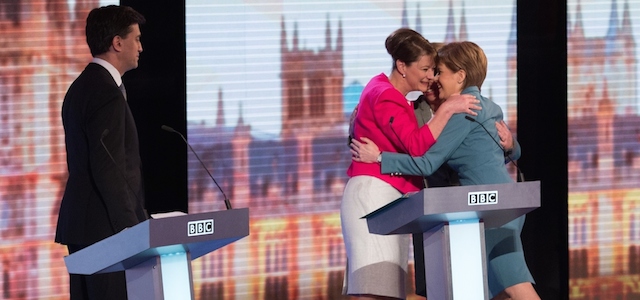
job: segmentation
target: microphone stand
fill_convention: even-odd
[[[224,198],[224,202],[227,210],[233,209],[232,208],[230,201],[226,195],[223,190],[212,175],[206,166],[200,158],[196,152],[184,136],[184,135],[170,127],[162,124],[161,128],[166,131],[178,134],[189,148],[191,151],[195,156],[207,173],[214,183],[218,188],[222,194]]]

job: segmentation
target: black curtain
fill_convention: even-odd
[[[526,180],[541,180],[542,207],[528,214],[522,236],[527,261],[537,283],[536,288],[542,299],[568,299],[568,224],[567,119],[567,32],[566,1],[544,0],[535,1],[517,0],[518,46],[517,62],[518,72],[518,139],[523,149],[519,165],[524,173]]]
[[[187,213],[187,147],[178,135],[161,130],[161,125],[167,125],[186,135],[186,73],[185,2],[181,0],[156,2],[158,1],[124,0],[120,4],[130,6],[145,16],[147,22],[141,26],[143,51],[140,56],[139,67],[126,73],[123,79],[127,87],[129,103],[135,118],[139,134],[141,154],[143,167],[147,207],[150,213],[180,210]]]

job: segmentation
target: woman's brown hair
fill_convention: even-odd
[[[385,42],[385,46],[389,55],[391,55],[393,62],[392,70],[396,70],[396,66],[395,62],[399,60],[403,62],[408,66],[419,59],[422,55],[431,55],[434,59],[437,53],[431,44],[419,33],[411,29],[405,28],[401,28],[396,30],[388,36]]]
[[[488,61],[484,52],[477,44],[469,41],[464,41],[462,42],[454,42],[444,45],[438,52],[437,63],[443,63],[446,67],[454,72],[458,72],[460,70],[464,70],[466,73],[466,78],[463,85],[463,89],[472,86],[476,86],[480,89],[486,77]]]

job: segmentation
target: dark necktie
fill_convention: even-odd
[[[126,90],[123,82],[119,87],[119,88],[123,95],[125,99],[126,101],[127,99],[127,97]]]

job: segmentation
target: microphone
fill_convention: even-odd
[[[133,194],[137,201],[140,202],[140,199],[139,199],[137,194],[133,188],[131,186],[129,181],[125,175],[122,170],[118,165],[114,158],[106,146],[103,140],[109,133],[109,129],[105,129],[102,133],[101,137],[100,138],[100,142],[103,148],[108,155],[111,160],[114,164],[119,173],[122,177],[126,183],[128,188]]]
[[[233,209],[232,208],[230,201],[226,195],[223,190],[212,175],[206,166],[184,136],[184,135],[170,127],[162,124],[161,128],[166,131],[178,134],[189,148],[191,151],[195,156],[207,173],[222,194],[224,198],[224,202],[227,210]]]
[[[484,125],[473,118],[467,115],[465,115],[465,119],[466,119],[472,122],[479,124],[484,130],[498,146],[503,152],[505,157],[516,167],[517,173],[517,181],[520,182],[524,182],[524,176],[518,166],[511,158],[508,153],[499,143],[489,132]]]
[[[402,146],[404,151],[409,155],[412,161],[417,168],[419,170],[421,169],[420,168],[418,164],[414,158],[409,152],[407,147],[404,144],[402,140],[396,132],[393,127],[394,116],[391,116],[389,121],[389,125],[391,130],[399,141],[401,146]],[[428,185],[425,177],[423,175],[422,179],[424,188],[428,187]]]

